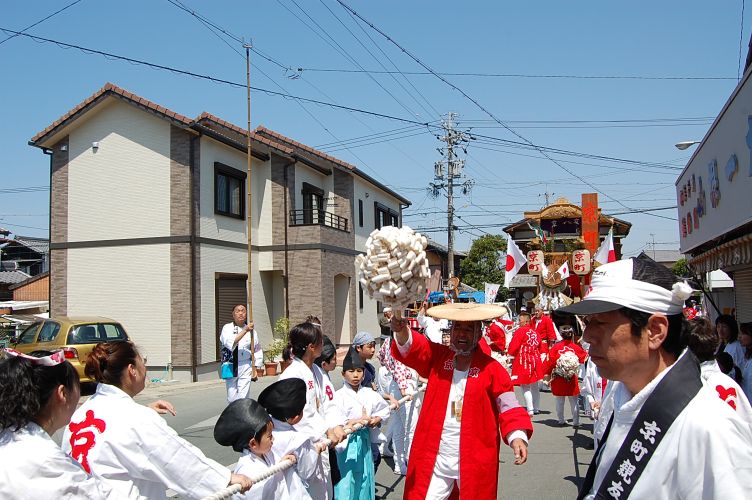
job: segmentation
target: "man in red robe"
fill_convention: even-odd
[[[421,335],[413,333],[404,320],[393,319],[394,340],[391,351],[394,357],[429,380],[409,457],[404,498],[410,500],[457,498],[471,500],[497,499],[498,465],[501,438],[514,450],[516,464],[523,464],[527,458],[527,442],[532,433],[532,423],[525,410],[517,402],[509,375],[500,364],[477,348],[481,333],[481,320],[499,316],[498,306],[462,303],[441,305],[430,309],[428,315],[453,320],[450,347],[429,342]]]
[[[542,307],[539,305],[535,307],[534,316],[532,323],[532,327],[538,334],[542,342],[541,351],[543,354],[547,354],[549,350],[557,340],[557,336],[553,322],[550,316],[546,315]]]

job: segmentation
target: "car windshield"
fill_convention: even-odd
[[[90,344],[104,342],[129,340],[122,326],[117,323],[95,323],[91,324],[79,325],[73,328],[69,334],[67,344]]]
[[[40,323],[34,323],[30,325],[20,333],[18,340],[18,344],[30,344],[35,341],[36,333],[39,327]]]

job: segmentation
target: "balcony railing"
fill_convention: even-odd
[[[319,209],[313,209],[309,210],[291,210],[289,215],[290,217],[290,225],[294,226],[311,225],[321,225],[331,227],[343,231],[348,231],[348,219],[327,211]]]

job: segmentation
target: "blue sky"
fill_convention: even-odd
[[[740,37],[744,64],[750,33],[742,17],[742,1],[525,2],[347,0],[347,4],[431,68],[440,73],[475,73],[518,76],[444,76],[519,135],[514,135],[453,89],[432,75],[371,74],[322,70],[426,71],[370,27],[357,21],[335,0],[200,1],[194,0],[133,0],[128,2],[82,0],[29,30],[29,34],[240,83],[245,82],[245,64],[239,42],[213,31],[174,4],[182,4],[233,36],[252,40],[255,49],[277,63],[253,54],[252,84],[258,87],[435,125],[448,110],[458,113],[460,127],[488,137],[469,141],[465,174],[476,183],[469,195],[457,197],[457,248],[466,250],[476,235],[501,232],[501,226],[522,218],[522,211],[540,209],[547,194],[579,202],[580,193],[594,191],[564,168],[598,188],[600,204],[607,214],[676,205],[673,184],[692,151],[679,152],[673,145],[680,141],[701,139],[738,82]],[[0,43],[0,90],[5,118],[0,124],[3,154],[0,164],[0,226],[22,235],[47,236],[49,159],[26,141],[109,81],[182,114],[194,117],[204,110],[245,127],[245,90],[19,37]],[[253,93],[252,126],[260,124],[341,157],[412,200],[403,222],[419,229],[446,226],[446,198],[432,199],[427,192],[441,146],[429,127],[298,102],[257,91]],[[616,216],[633,223],[631,235],[624,241],[625,254],[635,254],[655,239],[657,249],[679,248],[675,210],[654,211],[654,215],[627,212]],[[20,31],[75,0],[25,2],[9,0],[5,2],[0,27]],[[551,155],[559,165],[532,150],[502,144],[499,140],[526,142],[571,153]],[[390,131],[395,132],[343,147],[341,141]],[[426,232],[441,243],[446,241],[446,232]]]

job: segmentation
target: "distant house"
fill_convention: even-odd
[[[661,264],[670,269],[683,257],[679,250],[658,250],[653,249],[649,250],[646,250],[641,253],[643,253],[657,262]]]
[[[12,288],[17,285],[35,276],[48,271],[49,267],[49,243],[48,239],[20,236],[10,237],[10,232],[0,229],[0,301],[12,300],[13,296]]]
[[[215,377],[219,351],[217,339],[222,324],[231,321],[232,306],[245,302],[248,259],[246,130],[208,113],[189,118],[109,83],[32,138],[29,143],[51,156],[51,314],[98,314],[119,320],[147,355],[153,370],[171,364],[176,378]],[[399,225],[409,201],[352,165],[264,127],[259,127],[252,133],[251,216],[252,313],[263,343],[270,342],[274,321],[286,315],[295,323],[312,314],[320,317],[324,331],[337,343],[348,344],[358,328],[378,331],[377,303],[364,296],[356,278],[354,260],[373,228],[389,224]]]

